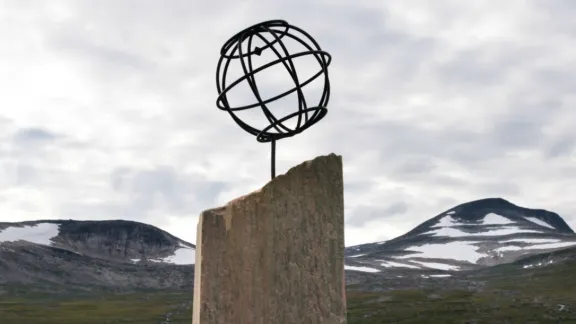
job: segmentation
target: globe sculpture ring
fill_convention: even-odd
[[[319,121],[327,114],[327,106],[330,95],[330,86],[327,68],[332,60],[330,54],[322,50],[316,41],[305,31],[282,20],[271,20],[254,25],[243,30],[232,37],[222,46],[216,72],[216,80],[218,95],[216,104],[219,109],[227,111],[236,123],[247,132],[255,136],[258,142],[272,142],[272,151],[275,152],[275,141],[299,134]],[[256,82],[256,74],[278,64],[283,65],[294,84],[292,88],[269,98],[262,98]],[[230,90],[243,82],[247,82],[255,98],[255,103],[235,107],[229,100],[227,95]],[[298,99],[297,110],[279,118],[273,114],[267,105],[294,92]],[[318,72],[305,80],[301,80],[298,76],[293,59],[303,56],[313,56],[319,67]],[[269,125],[260,129],[248,124],[240,119],[234,112],[260,107]],[[309,107],[302,88],[323,75],[323,88],[319,101]],[[276,58],[261,66],[254,68],[252,59],[255,55],[260,56],[263,51],[272,51]],[[231,64],[240,64],[243,72],[242,76],[228,84],[227,78],[228,70]],[[292,39],[303,46],[303,51],[290,53],[282,40]],[[297,118],[295,125],[291,128],[283,124],[292,118]],[[259,39],[261,46],[254,46],[253,39]]]

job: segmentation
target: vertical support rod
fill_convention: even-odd
[[[275,177],[275,164],[276,146],[276,142],[277,141],[273,140],[271,142],[271,178],[274,179]]]

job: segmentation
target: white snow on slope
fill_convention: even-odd
[[[178,245],[182,247],[174,251],[174,255],[170,256],[160,259],[148,259],[148,261],[159,263],[169,263],[179,265],[188,265],[195,264],[195,249],[186,246],[182,244]],[[136,263],[140,261],[140,259],[132,259],[130,260]]]
[[[513,239],[502,241],[499,242],[502,243],[553,243],[558,242],[561,240],[555,239],[550,239],[530,238],[524,238],[522,239]]]
[[[534,217],[526,217],[524,218],[538,225],[552,229],[557,229],[546,222]]]
[[[195,250],[191,248],[187,247],[185,248],[180,248],[175,251],[173,256],[170,256],[163,259],[163,262],[171,263],[173,264],[182,265],[195,264]]]
[[[475,264],[480,258],[487,256],[476,251],[479,247],[472,245],[477,242],[456,241],[458,242],[452,242],[437,244],[427,244],[420,246],[413,246],[406,249],[407,252],[413,251],[416,252],[420,252],[420,254],[413,254],[396,257],[401,259],[417,257],[424,258],[431,258],[444,259],[448,258],[452,260],[467,261]]]
[[[576,245],[576,242],[557,242],[559,243],[555,243],[541,244],[535,245],[528,247],[531,249],[545,249],[560,248],[567,247],[571,246]]]
[[[477,233],[468,233],[458,229],[448,227],[444,227],[437,229],[424,233],[425,234],[432,234],[438,236],[456,237],[477,236],[495,236],[508,235],[518,233],[541,233],[540,231],[520,229],[521,228],[510,226]]]
[[[576,242],[560,242],[556,243],[538,244],[534,245],[522,247],[516,246],[507,246],[501,247],[495,250],[500,252],[509,251],[529,250],[542,249],[553,249],[567,247],[576,245]]]
[[[372,268],[366,267],[361,267],[345,265],[345,270],[350,270],[354,271],[367,272],[373,273],[380,272],[380,270]]]
[[[483,225],[506,225],[516,223],[509,219],[500,215],[493,213],[489,213],[484,217],[482,226]]]
[[[449,227],[459,225],[461,225],[461,223],[459,222],[451,216],[444,216],[446,217],[442,217],[436,225],[432,226],[433,228],[440,227]]]
[[[498,248],[494,251],[500,252],[513,251],[518,251],[523,249],[522,247],[516,246],[505,246],[503,247]]]
[[[403,267],[407,268],[420,269],[420,267],[413,265],[401,263],[389,261],[381,261],[384,262],[380,265],[386,267]]]
[[[442,217],[436,225],[431,227],[450,227],[464,225],[507,225],[516,223],[503,216],[493,213],[489,213],[483,218],[481,223],[467,222],[463,222],[455,218],[449,214],[446,214],[447,216]]]
[[[0,242],[13,242],[21,240],[27,241],[33,243],[47,245],[51,245],[52,242],[51,239],[59,235],[59,225],[50,223],[41,223],[36,225],[31,226],[19,227],[10,227],[4,230],[0,231]]]
[[[366,254],[360,254],[356,255],[350,256],[350,258],[354,258],[363,256]]]
[[[425,262],[412,260],[412,262],[414,262],[422,265],[426,267],[435,269],[444,270],[459,270],[459,268],[460,267],[451,265],[438,263],[430,262]]]

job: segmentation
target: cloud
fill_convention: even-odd
[[[30,128],[28,129],[20,129],[14,136],[14,141],[19,145],[26,145],[32,143],[50,142],[51,141],[57,139],[57,135],[45,130],[38,128]]]
[[[386,218],[390,218],[392,216],[401,215],[407,212],[409,208],[408,204],[404,202],[395,202],[385,207],[363,206],[356,209],[354,216],[347,218],[347,224],[352,226],[361,227],[370,221]]]
[[[399,1],[242,1],[208,2],[172,1],[170,7],[155,1],[78,2],[65,0],[45,2],[6,1],[0,13],[0,69],[1,107],[10,107],[0,111],[0,211],[6,221],[42,218],[106,219],[119,218],[142,220],[161,227],[186,240],[194,241],[196,217],[204,209],[214,207],[262,186],[269,178],[269,148],[236,126],[228,114],[216,108],[215,71],[221,45],[240,29],[267,19],[285,19],[309,32],[334,58],[329,69],[332,90],[327,117],[300,135],[280,141],[277,148],[277,174],[314,156],[334,152],[343,155],[345,170],[346,241],[348,245],[393,238],[446,209],[470,200],[500,196],[522,206],[559,211],[571,226],[576,226],[576,210],[567,192],[575,192],[575,128],[576,49],[573,45],[576,23],[570,18],[576,8],[572,1],[508,1],[501,3],[471,3],[452,0],[403,2]],[[277,72],[259,75],[263,91],[273,94],[292,81]],[[298,70],[305,74],[317,68],[306,64]],[[237,100],[254,101],[250,93],[244,92]],[[280,103],[277,109],[291,109],[288,101]]]
[[[64,212],[69,215],[80,215],[98,219],[119,218],[143,221],[147,222],[154,221],[161,224],[166,220],[155,219],[169,213],[173,217],[183,217],[196,216],[197,211],[214,205],[218,195],[226,186],[222,183],[215,181],[209,181],[200,174],[179,172],[172,167],[160,166],[153,169],[145,170],[136,170],[129,168],[119,168],[114,170],[110,176],[109,189],[111,193],[107,199],[89,200],[73,202],[63,205]]]

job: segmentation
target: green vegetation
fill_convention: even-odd
[[[483,324],[516,323],[521,324],[576,323],[576,263],[559,264],[529,271],[512,266],[496,267],[474,279],[486,282],[486,286],[480,291],[456,290],[401,290],[372,293],[349,291],[347,295],[348,299],[348,324],[370,324],[391,323],[414,324],[448,324],[452,323]]]
[[[159,293],[115,294],[95,296],[84,295],[74,298],[70,296],[53,296],[37,294],[30,296],[6,298],[0,296],[0,324],[14,324],[19,323],[34,324],[38,323],[49,324],[93,324],[116,323],[158,323],[166,318],[166,314],[171,313],[170,323],[178,324],[182,323],[191,324],[191,292],[172,293],[162,292]]]
[[[576,323],[576,262],[550,266],[529,271],[510,266],[497,267],[472,279],[487,282],[482,291],[432,289],[422,290],[411,289],[382,292],[357,292],[352,285],[348,292],[349,324],[371,324],[390,323],[413,324],[447,324],[454,323],[495,324],[504,323],[519,324]],[[21,288],[0,296],[0,324],[47,324],[56,323],[60,324],[147,323],[161,323],[170,312],[170,324],[191,323],[191,292],[146,292],[123,294],[77,292],[65,294],[50,294],[26,291]]]

